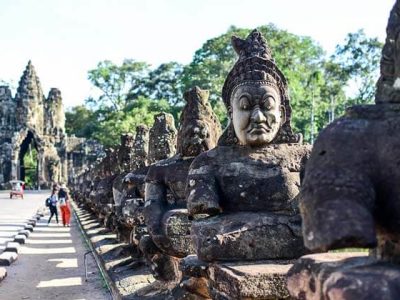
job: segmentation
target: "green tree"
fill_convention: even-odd
[[[85,105],[80,105],[71,108],[65,112],[66,122],[65,121],[66,133],[69,135],[75,135],[78,137],[82,137],[91,138],[94,132],[98,131],[98,113],[89,109]]]
[[[376,37],[374,38],[367,37],[362,29],[361,29],[356,32],[348,34],[343,45],[338,45],[335,52],[332,56],[332,61],[341,66],[336,71],[344,83],[350,86],[349,88],[352,95],[348,99],[347,105],[373,103],[375,92],[375,84],[379,75],[379,64],[383,45]]]
[[[127,132],[134,133],[137,126],[143,124],[150,126],[154,123],[154,115],[160,112],[170,112],[171,109],[169,103],[165,100],[153,100],[143,97],[139,97],[123,110],[109,112],[108,114],[104,114],[106,117],[99,122],[97,130],[93,133],[92,137],[99,141],[101,143],[106,146],[115,146],[119,144],[120,140],[120,135]]]
[[[144,93],[145,85],[149,70],[149,65],[144,62],[140,62],[130,59],[125,59],[122,64],[119,66],[110,61],[106,60],[98,63],[97,68],[88,71],[88,78],[94,86],[101,90],[102,94],[99,99],[89,98],[86,102],[96,107],[107,107],[114,111],[117,111],[123,109],[128,105],[130,100],[135,99]],[[130,97],[127,96],[129,92]]]
[[[221,97],[222,86],[227,75],[237,58],[230,42],[232,34],[244,38],[250,33],[250,29],[231,27],[226,33],[205,42],[202,47],[195,52],[192,62],[184,66],[175,62],[165,63],[152,70],[148,64],[130,59],[125,61],[119,66],[109,61],[100,62],[97,68],[89,71],[89,80],[104,93],[97,99],[90,99],[85,102],[92,105],[92,110],[76,108],[67,115],[67,122],[76,120],[77,125],[69,125],[68,132],[74,132],[79,136],[93,136],[110,146],[119,140],[119,134],[125,130],[131,131],[140,123],[152,122],[152,116],[163,110],[171,112],[177,120],[183,103],[182,95],[185,90],[197,85],[204,89],[210,90],[210,101],[222,124],[226,124],[227,116]],[[272,23],[258,28],[266,38],[278,66],[287,78],[291,97],[292,113],[292,124],[295,131],[303,133],[306,141],[312,141],[320,130],[335,118],[343,113],[346,107],[355,103],[368,103],[372,101],[378,72],[381,44],[376,38],[367,38],[363,32],[349,33],[343,45],[338,45],[334,54],[328,57],[317,43],[309,37],[299,36],[277,28]],[[345,89],[349,86],[358,86],[352,96],[346,96]]]
[[[171,62],[162,64],[155,69],[150,71],[147,76],[147,79],[144,84],[144,87],[141,91],[142,95],[154,100],[161,99],[167,100],[171,105],[176,105],[182,103],[182,92],[181,77],[183,70],[183,65],[176,62]],[[128,96],[129,99],[135,98],[135,94],[131,95],[131,92]]]

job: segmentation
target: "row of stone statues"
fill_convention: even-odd
[[[148,265],[158,280],[151,288],[162,290],[184,289],[188,299],[331,299],[400,299],[400,270],[398,266],[399,240],[397,236],[398,225],[397,180],[400,175],[396,161],[398,134],[399,91],[398,34],[400,30],[400,0],[392,11],[388,27],[388,36],[383,53],[376,105],[351,107],[345,115],[328,126],[320,135],[311,154],[311,146],[302,144],[301,135],[294,134],[291,127],[291,111],[287,80],[272,58],[271,51],[261,33],[255,29],[246,39],[232,37],[232,44],[239,57],[226,79],[221,93],[230,121],[222,134],[220,125],[208,102],[208,92],[196,87],[185,93],[186,104],[182,111],[177,132],[172,116],[164,113],[157,115],[150,131],[144,126],[137,127],[135,139],[132,135],[122,135],[120,148],[111,152],[96,166],[77,179],[74,188],[75,199],[92,210],[109,229],[118,232],[119,239],[127,244],[132,256]],[[324,251],[346,247],[373,248],[371,258],[356,256],[341,261],[347,254],[325,254],[324,258],[307,255],[310,251]]]

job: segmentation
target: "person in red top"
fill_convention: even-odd
[[[59,206],[60,206],[61,213],[63,225],[64,227],[67,226],[69,227],[70,225],[70,219],[71,213],[69,205],[69,196],[65,185],[62,185],[58,193]]]

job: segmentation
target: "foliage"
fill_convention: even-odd
[[[144,83],[142,94],[147,97],[154,100],[159,99],[163,99],[168,101],[172,105],[182,104],[182,88],[180,79],[183,71],[183,66],[176,62],[171,62],[162,64],[158,67],[148,73],[147,79]],[[134,99],[131,94],[128,96],[130,99]]]
[[[168,112],[170,111],[170,107],[167,101],[163,100],[157,101],[142,97],[141,96],[123,110],[109,112],[101,122],[99,122],[98,129],[92,136],[104,145],[109,146],[115,146],[119,144],[121,134],[129,132],[134,133],[137,126],[143,124],[150,126],[153,124],[154,116],[159,112],[163,111]]]
[[[146,63],[128,59],[119,66],[109,61],[100,62],[97,68],[89,71],[89,80],[103,92],[98,99],[90,98],[85,102],[91,105],[92,110],[80,105],[67,112],[67,133],[74,133],[78,136],[94,137],[106,145],[116,145],[119,141],[119,135],[124,132],[133,132],[136,126],[141,123],[152,125],[154,115],[162,110],[173,113],[177,121],[183,103],[182,96],[184,91],[196,85],[204,89],[210,89],[210,101],[222,124],[226,125],[227,115],[221,97],[222,86],[229,71],[237,58],[230,43],[231,36],[236,35],[245,38],[251,30],[232,27],[225,33],[207,41],[195,53],[192,61],[185,66],[175,62],[164,63],[153,69]],[[327,58],[322,48],[309,37],[299,36],[277,28],[272,23],[258,28],[267,39],[277,65],[285,75],[288,81],[292,110],[292,124],[295,131],[303,133],[306,141],[313,141],[319,131],[335,118],[342,114],[347,106],[359,103],[370,103],[373,98],[378,71],[380,52],[382,45],[376,38],[369,38],[361,31],[349,33],[344,43],[337,46],[334,54]],[[347,87],[356,87],[352,96],[346,96]]]
[[[149,65],[144,62],[140,62],[130,59],[123,60],[121,67],[107,60],[98,63],[97,68],[93,69],[88,72],[88,78],[94,86],[100,89],[103,94],[95,102],[93,98],[89,98],[88,102],[100,108],[109,108],[110,110],[117,111],[125,108],[128,104],[129,98],[127,97],[128,93],[133,97],[136,97],[142,93],[143,86],[147,76]]]
[[[379,75],[379,71],[378,67],[380,60],[383,44],[376,38],[370,38],[366,36],[363,30],[358,30],[357,32],[348,34],[344,45],[338,45],[332,59],[335,62],[341,67],[336,70],[343,78],[347,84],[351,84],[354,90],[353,95],[349,97],[349,104],[361,104],[372,103],[374,99],[375,89],[375,84]]]
[[[24,179],[26,187],[32,188],[36,186],[37,184],[37,151],[33,144],[30,144],[28,150],[23,159],[23,162],[25,170],[25,177]]]
[[[97,116],[95,112],[89,109],[83,105],[79,105],[81,106],[76,106],[65,112],[66,120],[66,133],[69,135],[75,135],[78,137],[91,137],[99,129],[98,126]]]

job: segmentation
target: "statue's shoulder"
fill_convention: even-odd
[[[182,160],[182,158],[180,154],[177,154],[169,158],[161,160],[157,162],[150,166],[150,170],[152,168],[164,168],[176,163],[177,162],[180,160]]]
[[[149,170],[150,167],[149,166],[145,166],[145,167],[140,168],[133,171],[124,176],[123,181],[125,182],[138,183],[142,183]]]
[[[264,155],[269,158],[274,157],[278,159],[285,160],[289,159],[294,160],[300,160],[304,157],[307,157],[311,154],[312,146],[308,144],[290,143],[284,143],[282,144],[271,144],[263,150]]]
[[[229,147],[223,146],[218,146],[214,148],[204,152],[197,156],[193,161],[190,167],[191,170],[198,169],[200,168],[209,170],[220,163],[225,157],[224,155],[226,151],[224,151],[225,149]]]
[[[180,155],[176,154],[175,156],[162,160],[159,161],[151,165],[147,173],[145,181],[147,182],[152,181],[158,181],[165,177],[166,173],[168,173],[169,169],[170,166],[174,164],[178,161],[182,159]]]
[[[369,129],[372,121],[365,118],[361,118],[352,116],[345,116],[337,119],[324,128],[319,134],[317,139],[314,144],[313,148],[325,147],[332,148],[345,147],[346,145],[350,145],[356,140],[365,136]]]

